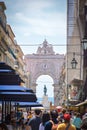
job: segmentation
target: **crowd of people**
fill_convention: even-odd
[[[85,113],[86,114],[82,115],[78,112],[72,111],[66,110],[68,109],[63,108],[59,113],[56,109],[51,111],[50,112],[45,110],[46,111],[42,111],[39,109],[35,109],[33,112],[33,113],[30,111],[27,112],[27,116],[26,113],[24,118],[23,113],[21,110],[18,114],[17,112],[17,120],[16,124],[11,127],[12,124],[10,124],[10,120],[7,116],[6,122],[5,123],[1,123],[0,126],[0,130],[87,130],[87,108]]]
[[[34,117],[30,118],[28,122],[27,121],[26,130],[87,130],[87,122],[84,124],[86,125],[84,128],[83,120],[86,119],[87,114],[87,110],[86,108],[86,113],[84,115],[80,115],[80,113],[78,112],[71,111],[67,111],[67,110],[63,108],[61,112],[56,111],[58,110],[53,110],[49,112],[46,111],[42,112],[39,110],[35,110],[35,114]]]

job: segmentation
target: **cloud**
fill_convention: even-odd
[[[50,36],[60,35],[65,33],[64,31],[66,28],[66,18],[65,13],[61,13],[60,10],[58,13],[58,9],[59,8],[55,9],[58,3],[56,0],[32,0],[34,1],[30,0],[17,0],[19,1],[15,2],[14,7],[15,5],[14,9],[15,8],[13,15],[11,13],[10,20],[11,18],[11,23],[16,33],[17,33],[17,28],[19,28],[18,32],[23,32],[24,37],[25,36],[29,36],[34,34],[38,35],[43,36],[43,35]]]
[[[24,13],[29,11],[30,12],[34,11],[33,12],[35,11],[36,12],[43,10],[47,8],[53,8],[51,7],[55,6],[55,0],[15,0],[14,9],[15,7],[16,11],[22,9]],[[10,1],[11,3],[11,0]],[[10,3],[9,2],[9,4],[10,4]]]
[[[20,30],[24,30],[22,31],[26,30],[25,33],[25,34],[29,34],[29,35],[33,33],[36,34],[41,35],[45,35],[45,34],[49,36],[50,36],[54,35],[59,34],[59,35],[63,33],[66,28],[66,25],[65,27],[66,21],[66,19],[64,14],[58,13],[44,14],[44,17],[39,18],[41,17],[34,18],[36,17],[27,17],[21,13],[16,13],[14,19],[17,19],[15,20],[20,21],[18,25],[15,26],[20,26],[18,27],[22,29]],[[65,21],[65,25],[64,22],[64,20]],[[41,16],[43,16],[42,14]]]
[[[26,14],[24,15],[28,14],[28,11],[31,15],[34,11],[34,13],[39,14],[41,12],[46,11],[46,10],[51,8],[52,10],[52,7],[56,5],[55,2],[55,0],[15,0],[15,5],[12,0],[6,1],[7,0],[3,0],[6,4],[6,6],[8,10],[6,10],[7,13],[12,14],[13,13],[14,15],[15,12],[19,12],[20,11],[24,13],[22,14]]]
[[[48,41],[48,42],[57,44],[60,43],[65,43],[66,27],[66,13],[67,12],[61,11],[65,9],[63,8],[59,8],[62,7],[58,5],[63,4],[64,4],[64,1],[54,0],[15,0],[15,2],[14,7],[12,0],[6,1],[7,5],[6,4],[7,8],[6,12],[7,14],[7,18],[8,24],[10,24],[14,33],[19,44],[33,44],[42,42],[44,42],[40,40],[44,40],[43,38],[45,35]],[[26,49],[25,50],[26,52]]]

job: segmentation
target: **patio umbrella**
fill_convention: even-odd
[[[24,91],[25,92],[29,92],[34,93],[32,89],[31,88],[27,88],[23,86],[17,85],[0,85],[0,92],[20,92]]]
[[[23,82],[24,82],[20,77],[18,74],[13,73],[9,72],[11,73],[6,72],[7,70],[4,72],[0,72],[0,85],[20,85],[22,81]]]
[[[20,85],[21,82],[25,83],[24,82],[21,78],[12,67],[3,62],[0,62],[0,85]]]
[[[9,109],[10,111],[9,112],[11,113],[11,102],[36,102],[37,100],[36,95],[34,93],[26,92],[0,92],[0,100],[2,104],[2,122],[5,121],[4,118],[6,115],[6,111],[7,111],[9,110],[6,110],[6,102],[9,103]]]
[[[4,62],[0,62],[0,70],[10,70],[11,72],[15,72],[15,71],[12,67],[8,65]]]
[[[38,102],[18,102],[17,101],[16,106],[18,105],[20,107],[43,107],[43,105]],[[15,105],[14,104],[14,106],[15,106]]]
[[[34,93],[26,92],[0,92],[0,101],[14,101],[27,102],[33,102],[37,101],[36,95]]]
[[[14,92],[19,91],[25,91],[25,88],[19,85],[0,85],[0,92],[5,92],[6,91],[11,92],[12,91]]]
[[[62,109],[62,106],[57,106],[56,108],[59,113]]]
[[[62,109],[62,106],[58,106],[55,108],[59,109]]]
[[[11,73],[12,71],[13,70],[4,69],[0,69],[0,73]]]
[[[25,87],[21,86],[20,85],[21,82],[24,82],[16,72],[12,67],[3,62],[0,62],[0,100],[2,104],[2,123],[4,119],[4,116],[6,115],[6,103],[10,103],[10,113],[11,111],[11,103],[12,101],[17,102],[36,102],[37,100],[36,96],[33,91],[32,89],[26,89]],[[3,114],[5,113],[5,115]]]

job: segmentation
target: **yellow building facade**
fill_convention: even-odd
[[[6,20],[7,20],[5,13],[6,7],[4,2],[0,2],[0,62],[4,62],[9,65],[15,70],[16,70],[16,71],[25,83],[23,84],[26,85],[27,85],[26,79],[27,81],[27,76],[25,74],[24,68],[25,64],[23,58],[24,55],[22,50],[15,39],[15,35],[13,31],[12,30],[10,25],[8,25]]]

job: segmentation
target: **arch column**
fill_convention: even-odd
[[[58,104],[58,97],[57,99],[58,91],[58,84],[53,84],[54,88],[54,105],[57,106]]]

